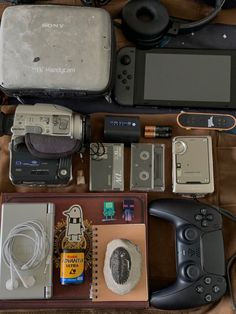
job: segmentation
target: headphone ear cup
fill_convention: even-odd
[[[141,46],[153,46],[157,45],[158,41],[164,36],[167,31],[169,27],[170,22],[170,18],[166,8],[157,0],[131,0],[123,7],[122,12],[122,29],[127,38],[132,41]]]

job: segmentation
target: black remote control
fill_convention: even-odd
[[[229,114],[225,114],[205,113],[185,112],[181,112],[177,117],[177,122],[180,127],[187,129],[209,129],[221,131],[226,131],[230,130],[234,128],[236,124],[236,120],[235,117]]]

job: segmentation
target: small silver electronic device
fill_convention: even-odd
[[[174,193],[191,194],[203,194],[203,195],[214,192],[213,158],[212,149],[212,141],[211,136],[178,136],[173,138],[172,145],[172,185]]]
[[[52,297],[52,272],[54,228],[55,208],[53,203],[3,203],[1,210],[1,225],[0,248],[1,255],[0,262],[0,299],[47,299]]]
[[[114,33],[111,18],[108,12],[104,9],[87,7],[55,5],[22,5],[9,7],[4,10],[1,21],[0,36],[0,84],[3,91],[12,96],[24,96],[31,95],[38,96],[75,97],[91,95],[105,95],[109,93],[112,81],[113,63],[115,48]]]

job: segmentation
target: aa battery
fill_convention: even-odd
[[[145,138],[155,138],[159,137],[164,138],[168,138],[172,136],[172,128],[168,126],[145,126],[145,130],[144,135]]]

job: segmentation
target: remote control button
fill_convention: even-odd
[[[133,77],[133,76],[129,74],[127,77],[130,81]]]
[[[131,63],[131,59],[129,55],[123,55],[120,60],[121,64],[125,65],[129,65]]]
[[[204,221],[203,219],[201,223],[202,227],[208,227],[208,222],[205,218]]]
[[[185,229],[183,234],[185,239],[189,241],[195,241],[198,237],[198,233],[196,229],[194,228],[188,227],[190,228],[187,228]]]
[[[126,78],[125,80],[124,78],[122,81],[123,84],[126,84],[127,82]]]
[[[127,71],[125,70],[122,72],[125,76],[127,73]]]
[[[200,272],[199,268],[195,265],[189,265],[191,266],[187,266],[186,270],[186,274],[189,279],[193,281],[197,280],[199,278]]]
[[[198,215],[195,215],[195,220],[197,221],[201,221],[203,218],[204,217],[200,214],[196,214]]]
[[[201,214],[205,216],[207,213],[207,209],[203,208],[200,210]]]
[[[211,302],[212,300],[212,296],[209,294],[208,293],[205,297],[205,301],[207,302]]]
[[[208,214],[206,217],[207,220],[209,221],[213,221],[214,218],[212,214]]]
[[[211,277],[205,277],[204,280],[205,284],[210,285],[212,281]]]
[[[212,289],[214,293],[218,293],[220,291],[220,287],[216,285],[212,287],[214,288]]]
[[[197,293],[202,294],[204,291],[204,287],[200,285],[198,286],[197,286],[195,290],[196,290]]]
[[[117,77],[118,79],[122,79],[122,75],[120,73]]]

